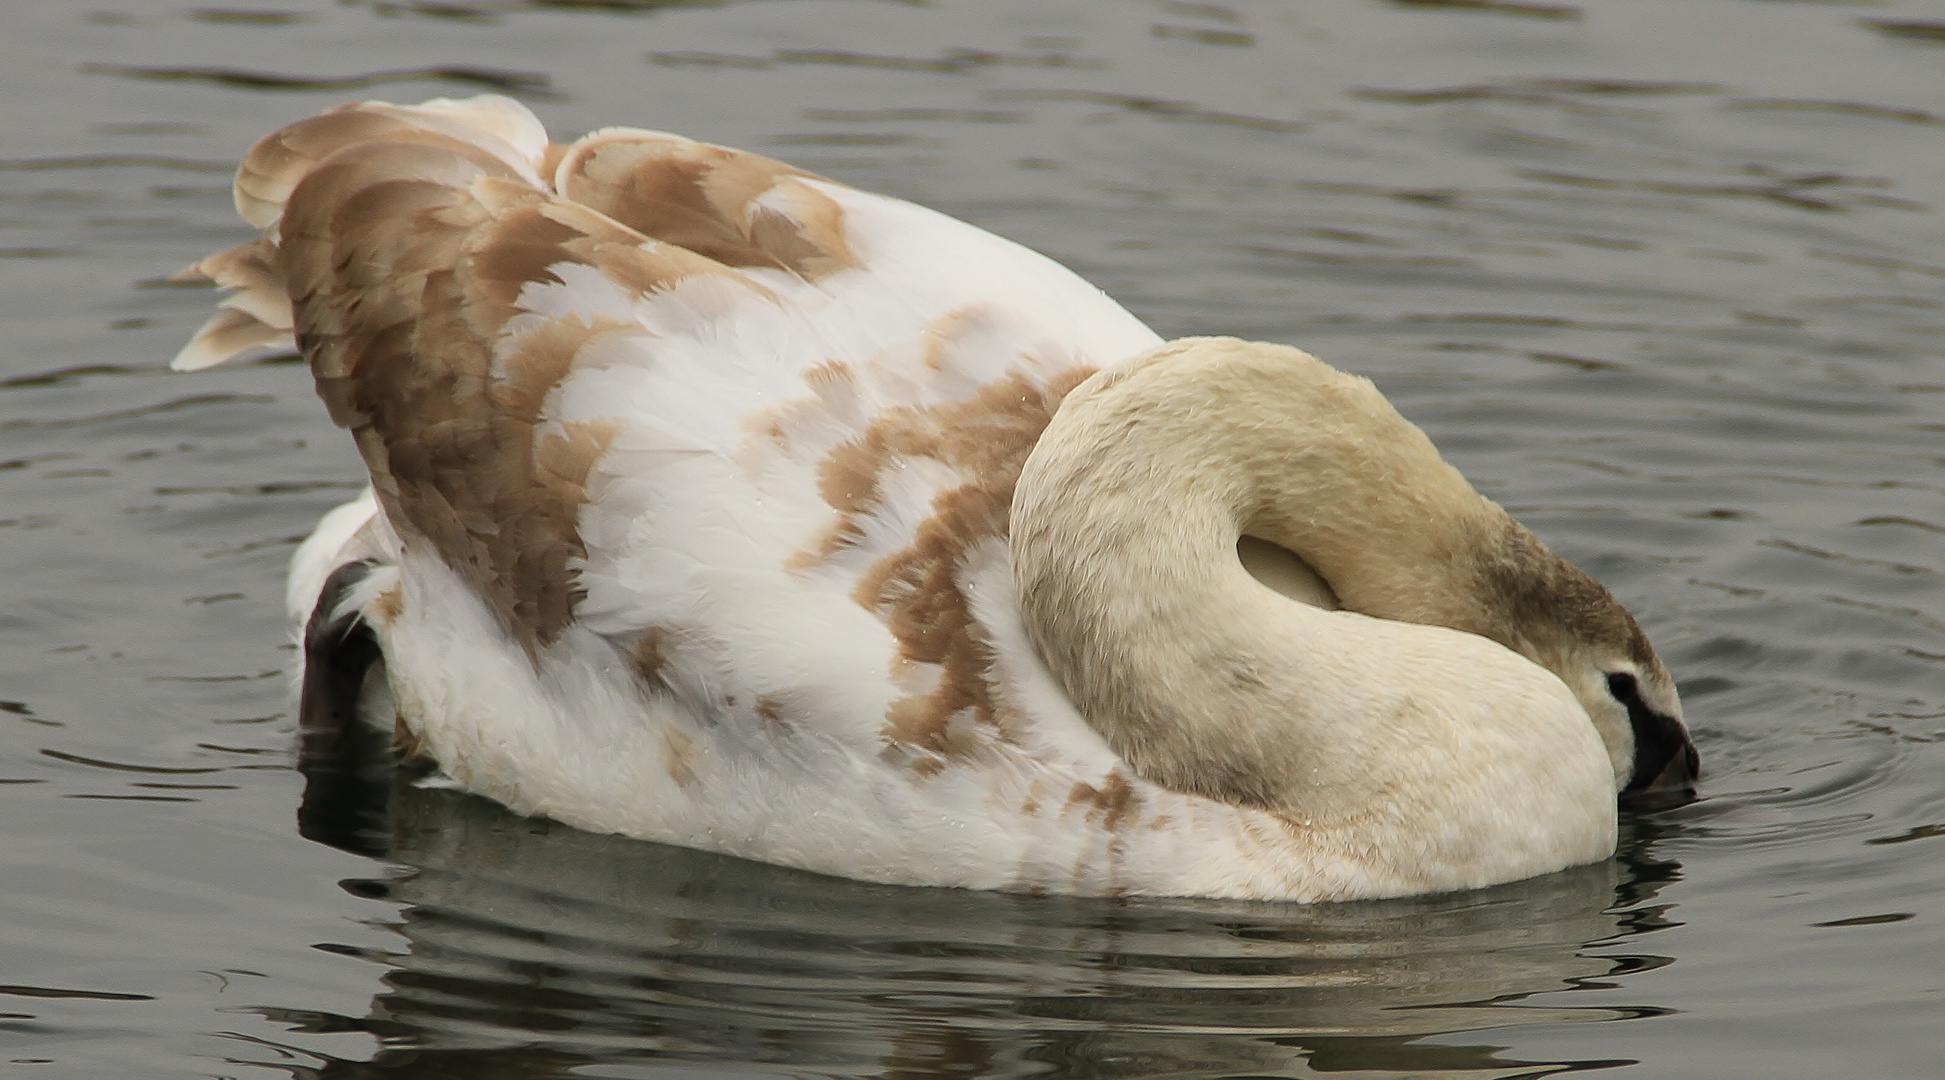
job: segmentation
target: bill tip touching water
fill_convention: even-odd
[[[343,699],[383,672],[399,745],[475,793],[574,825],[882,882],[1090,894],[1150,893],[1317,901],[1484,887],[1610,856],[1618,798],[1678,798],[1698,772],[1672,680],[1640,628],[1613,596],[1476,491],[1370,384],[1285,346],[1206,337],[1165,343],[1106,296],[1052,261],[959,221],[749,154],[658,132],[612,127],[560,146],[514,101],[486,98],[346,106],[284,128],[253,146],[237,172],[237,207],[260,237],[186,270],[234,291],[175,364],[189,370],[296,340],[335,422],[352,432],[372,490],[327,517],[293,560],[290,607],[307,631],[306,707]]]

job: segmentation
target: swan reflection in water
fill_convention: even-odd
[[[304,762],[309,784],[301,821],[307,836],[405,867],[397,877],[345,882],[351,892],[400,904],[401,951],[372,958],[392,967],[365,1017],[262,1010],[299,1031],[367,1031],[381,1042],[371,1061],[323,1060],[311,1049],[281,1067],[300,1077],[507,1077],[731,1075],[901,1077],[1355,1075],[1513,1078],[1627,1062],[1519,1060],[1494,1039],[1493,1028],[1637,1018],[1644,1010],[1577,1004],[1563,990],[1604,988],[1611,976],[1669,962],[1626,950],[1624,939],[1660,923],[1648,900],[1679,868],[1646,857],[1647,836],[1623,837],[1623,858],[1482,891],[1412,899],[1313,905],[1142,898],[1100,900],[872,885],[687,849],[586,833],[396,774],[357,724],[335,729],[311,716]]]

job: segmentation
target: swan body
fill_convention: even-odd
[[[466,789],[569,824],[880,882],[1056,892],[1333,900],[1480,887],[1608,857],[1615,843],[1617,790],[1686,783],[1694,761],[1668,674],[1620,604],[1479,495],[1369,385],[1292,349],[1219,338],[1166,343],[1104,295],[1052,261],[944,215],[827,181],[757,156],[651,131],[606,128],[562,147],[516,102],[484,98],[347,106],[282,129],[253,147],[237,174],[238,209],[261,236],[187,270],[235,290],[175,364],[192,369],[296,339],[335,421],[351,430],[371,474],[371,490],[328,515],[294,557],[288,603],[299,623],[364,626],[382,652],[401,744]]]

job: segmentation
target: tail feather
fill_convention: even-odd
[[[338,107],[278,130],[256,143],[241,161],[235,185],[237,211],[248,223],[273,236],[290,194],[312,170],[338,150],[361,143],[398,139],[417,140],[429,133],[465,144],[503,162],[530,185],[544,188],[539,171],[547,158],[548,136],[536,118],[517,102],[493,94],[465,100],[437,99],[412,107],[372,101]]]
[[[463,147],[465,156],[497,163],[535,187],[548,188],[541,171],[557,153],[532,113],[510,99],[488,95],[462,101],[441,98],[413,107],[373,101],[343,106],[283,128],[259,141],[245,154],[235,178],[234,195],[239,214],[262,233],[258,239],[207,257],[169,277],[173,281],[209,281],[232,292],[170,364],[178,371],[200,370],[267,349],[294,349],[292,305],[279,251],[283,213],[291,193],[334,153],[360,144],[394,141],[442,142]]]
[[[237,290],[221,302],[220,310],[204,324],[173,360],[170,367],[180,371],[200,370],[264,348],[292,348],[293,310],[274,244],[264,237],[206,257],[170,276],[172,282],[210,281],[221,288]]]

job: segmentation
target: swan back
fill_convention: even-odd
[[[590,558],[579,528],[590,507],[590,472],[640,409],[696,452],[749,456],[749,428],[774,428],[786,452],[823,471],[844,540],[857,540],[857,520],[895,508],[907,534],[931,515],[926,504],[888,508],[877,474],[910,454],[873,448],[872,418],[886,431],[940,423],[893,411],[956,404],[1034,395],[1065,377],[1038,421],[1081,374],[1153,344],[1152,333],[1065,269],[1007,242],[920,208],[854,191],[763,157],[648,130],[605,128],[567,146],[550,146],[529,113],[502,98],[408,106],[371,102],[330,111],[265,137],[245,157],[236,182],[239,208],[265,235],[184,271],[238,290],[175,362],[196,369],[297,335],[333,419],[353,432],[389,523],[436,551],[480,593],[529,652],[557,640],[587,588],[577,572]],[[602,371],[646,373],[665,401],[601,398]],[[669,386],[684,368],[697,368],[687,390]],[[727,421],[715,431],[692,430],[707,415]],[[783,406],[802,397],[823,417]],[[676,403],[714,386],[716,400]],[[1067,324],[1059,340],[1037,328]]]

